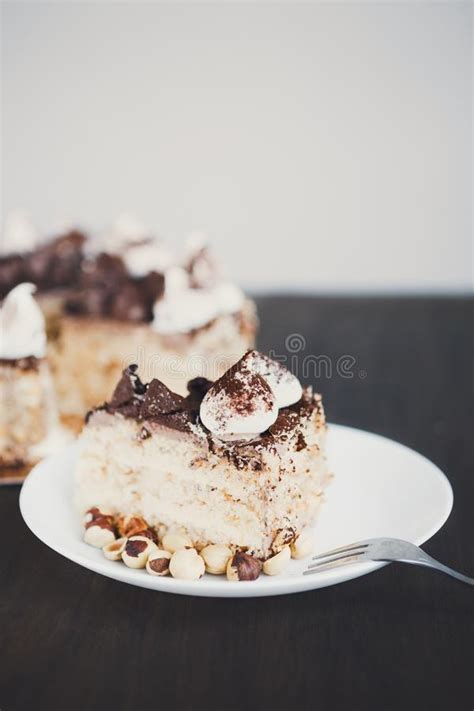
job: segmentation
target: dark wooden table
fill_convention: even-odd
[[[290,709],[362,711],[471,711],[474,707],[474,663],[473,590],[440,575],[416,567],[393,565],[346,584],[296,595],[264,599],[203,599],[162,594],[114,582],[79,567],[55,554],[34,538],[20,519],[17,487],[0,489],[0,711],[110,710],[155,709],[228,711]],[[321,371],[317,385],[324,395],[329,419],[384,434],[420,451],[446,472],[454,489],[455,507],[446,525],[425,548],[437,558],[474,575],[473,417],[472,302],[466,298],[304,298],[267,297],[258,299],[262,325],[259,347],[284,354],[288,334],[299,334],[306,340],[287,342],[301,359],[305,354],[326,355],[334,363],[342,355],[352,356],[353,379]]]

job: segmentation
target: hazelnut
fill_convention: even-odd
[[[114,528],[106,523],[101,518],[95,521],[91,521],[88,523],[84,533],[83,540],[90,545],[98,548],[102,548],[106,545],[115,541],[115,535]]]
[[[113,561],[117,561],[121,560],[122,553],[125,547],[127,540],[126,538],[119,538],[108,544],[103,546],[102,550],[105,557],[109,560]]]
[[[263,565],[263,572],[267,575],[271,576],[280,574],[285,569],[291,558],[290,546],[285,546],[281,551],[272,557],[266,560]]]
[[[158,543],[158,537],[156,532],[153,528],[149,527],[147,528],[142,530],[138,532],[133,534],[135,536],[147,537],[148,538],[156,544]]]
[[[205,573],[205,564],[203,559],[194,548],[181,548],[172,555],[169,566],[170,573],[173,577],[188,580],[197,580]]]
[[[181,533],[167,533],[163,536],[162,543],[162,548],[173,554],[177,551],[184,548],[193,548],[193,543],[190,538],[186,535]]]
[[[111,512],[107,511],[102,511],[97,507],[92,507],[86,511],[84,515],[83,522],[86,528],[94,522],[98,520],[103,520],[112,526],[114,523],[114,516]]]
[[[280,552],[284,546],[289,545],[295,538],[295,530],[292,526],[288,526],[279,530],[278,530],[273,540],[271,547],[273,553],[276,554]]]
[[[233,553],[226,545],[211,544],[202,549],[200,553],[205,563],[206,572],[216,575],[225,574],[228,562]]]
[[[132,537],[149,528],[148,523],[142,517],[129,515],[127,516],[119,516],[117,520],[117,527],[120,535],[126,537]]]
[[[291,556],[295,559],[301,559],[311,555],[314,549],[314,540],[312,535],[308,532],[303,532],[291,545]]]
[[[151,553],[146,564],[146,569],[149,574],[157,576],[166,576],[169,572],[169,563],[172,556],[168,551],[159,549]]]
[[[232,581],[249,581],[256,580],[259,576],[262,568],[262,564],[258,559],[243,552],[237,552],[229,559],[226,570],[227,578]]]
[[[145,568],[149,555],[156,550],[156,545],[148,538],[144,536],[133,536],[127,540],[121,556],[123,561],[128,567],[137,569],[141,568]]]

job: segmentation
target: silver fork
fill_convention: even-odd
[[[314,556],[311,563],[303,574],[308,575],[320,572],[324,570],[332,569],[351,564],[370,561],[401,562],[429,567],[446,574],[469,585],[474,585],[474,579],[460,573],[437,561],[430,556],[417,546],[409,542],[393,538],[373,538],[331,550],[325,553]]]

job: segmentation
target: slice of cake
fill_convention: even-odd
[[[216,379],[253,344],[257,325],[254,304],[223,276],[203,238],[196,235],[189,241],[183,258],[175,258],[162,242],[152,236],[148,230],[129,217],[122,216],[112,230],[98,238],[87,237],[75,229],[48,240],[41,240],[23,216],[9,220],[1,242],[0,267],[0,298],[22,281],[34,282],[38,288],[38,301],[46,317],[48,336],[48,353],[63,421],[74,428],[80,427],[87,410],[109,396],[123,369],[129,362],[138,362],[142,373],[149,379],[157,377],[174,390],[186,394],[186,382],[196,374]]]
[[[46,338],[43,314],[32,297],[35,287],[27,282],[14,288],[8,295],[0,309],[0,469],[20,468],[34,463],[63,443],[64,436],[58,425],[55,396],[46,356]]]
[[[75,477],[75,498],[78,511],[100,510],[126,521],[139,520],[138,529],[151,526],[161,538],[167,533],[180,532],[198,551],[214,543],[264,560],[287,547],[314,521],[329,477],[324,453],[326,428],[321,397],[308,388],[302,388],[298,380],[280,364],[255,351],[249,351],[215,383],[199,377],[189,382],[187,398],[174,393],[156,378],[145,384],[138,378],[136,365],[125,370],[110,401],[91,412],[81,437],[81,449]],[[127,533],[126,526],[119,524],[119,534],[127,536],[137,532],[137,527]]]

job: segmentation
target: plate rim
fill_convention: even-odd
[[[33,535],[45,545],[63,557],[84,568],[119,582],[160,592],[205,597],[233,598],[240,597],[263,597],[304,592],[347,582],[375,571],[389,564],[385,562],[373,562],[359,563],[343,568],[325,571],[313,576],[267,577],[248,585],[221,579],[218,575],[196,581],[181,580],[168,577],[148,576],[144,570],[133,570],[104,559],[90,560],[64,546],[59,542],[50,540],[43,530],[38,530],[28,513],[28,491],[38,476],[42,476],[41,470],[49,466],[51,462],[65,456],[66,450],[77,449],[80,444],[77,440],[66,448],[44,459],[33,467],[22,484],[19,497],[19,509],[24,522]],[[342,430],[358,435],[365,435],[393,444],[431,466],[433,473],[444,487],[446,496],[444,510],[435,523],[421,536],[413,540],[416,545],[420,545],[431,539],[445,524],[453,508],[454,496],[450,481],[444,473],[436,464],[419,452],[395,440],[370,431],[329,422],[328,427],[332,430]]]

